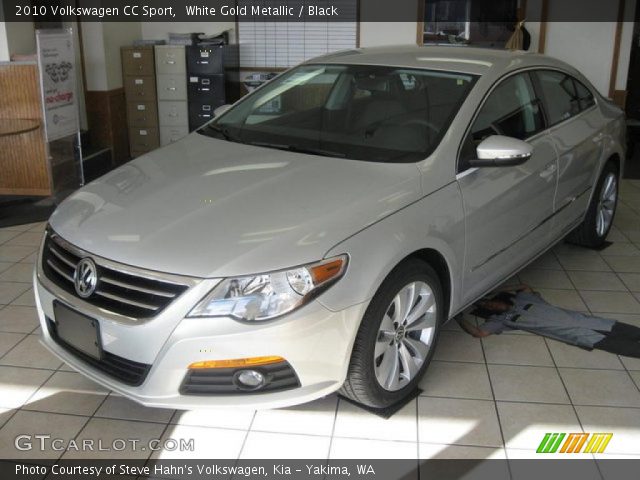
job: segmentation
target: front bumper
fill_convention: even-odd
[[[329,394],[340,388],[345,379],[353,342],[366,305],[358,305],[333,313],[316,300],[296,311],[280,319],[260,324],[246,324],[227,318],[184,318],[190,310],[217,281],[204,280],[186,292],[152,320],[138,324],[114,321],[106,311],[103,315],[48,281],[38,265],[34,277],[34,287],[37,309],[42,329],[41,343],[55,355],[92,380],[143,405],[177,409],[190,409],[214,407],[278,408],[307,402]],[[209,395],[184,395],[179,392],[190,363],[207,360],[222,360],[273,355],[282,357],[293,367],[301,386],[289,390],[267,393],[252,392],[237,394]],[[142,384],[138,386],[128,385],[95,368],[61,345],[51,335],[47,325],[48,319],[54,319],[53,300],[64,303],[83,314],[93,317],[100,323],[100,335],[104,351],[131,361],[152,365]]]

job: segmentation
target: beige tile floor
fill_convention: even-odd
[[[183,456],[227,458],[287,457],[340,458],[532,458],[545,432],[614,432],[605,457],[640,457],[640,360],[620,357],[600,351],[589,352],[518,331],[477,341],[452,324],[446,325],[432,365],[421,385],[424,393],[387,421],[368,414],[333,396],[312,403],[286,409],[259,411],[234,410],[178,411],[143,408],[92,383],[49,355],[37,342],[38,329],[30,281],[36,251],[44,226],[38,224],[0,229],[0,458],[34,457],[75,458],[83,454],[48,450],[41,453],[16,451],[12,444],[16,434],[43,433],[70,440],[130,438],[195,439],[195,452],[142,452],[129,449],[117,453],[118,457],[167,458]],[[615,225],[610,234],[611,246],[598,253],[562,243],[509,281],[529,283],[557,306],[596,313],[640,326],[640,181],[625,181]]]

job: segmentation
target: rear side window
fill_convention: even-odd
[[[581,111],[581,107],[580,100],[576,91],[576,85],[572,77],[557,71],[537,71],[536,74],[538,78],[544,99],[544,103],[550,126],[554,125],[568,119],[577,114]]]
[[[581,111],[589,108],[596,104],[593,95],[589,89],[581,83],[578,80],[574,79],[575,86],[580,108]]]

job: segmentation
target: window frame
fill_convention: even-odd
[[[529,75],[536,93],[536,98],[540,101],[540,105],[545,123],[545,128],[523,140],[527,142],[551,131],[563,124],[573,120],[592,110],[599,106],[600,97],[598,93],[587,84],[579,80],[572,74],[561,68],[544,65],[538,65],[536,66],[531,66],[511,71],[500,77],[493,83],[484,95],[468,123],[458,146],[456,158],[456,176],[478,169],[476,167],[464,166],[462,156],[463,147],[473,125],[480,111],[483,107],[487,99],[502,82],[515,75],[526,73]],[[538,71],[553,71],[561,73],[571,78],[575,83],[576,81],[585,87],[591,94],[594,101],[593,105],[581,111],[577,114],[552,125],[549,122],[548,115],[546,109],[546,101],[536,73]]]
[[[533,138],[538,136],[549,129],[548,120],[546,110],[544,105],[544,101],[541,97],[541,92],[538,90],[535,77],[531,74],[533,69],[527,68],[513,71],[501,77],[493,83],[483,97],[466,128],[463,136],[458,147],[456,167],[456,174],[460,174],[473,168],[465,164],[465,160],[462,157],[463,150],[468,138],[472,133],[472,129],[477,119],[480,112],[485,105],[489,98],[499,87],[512,78],[519,75],[526,75],[528,78],[535,96],[534,101],[536,101],[540,109],[543,124],[542,128],[524,139],[522,141],[528,141]]]

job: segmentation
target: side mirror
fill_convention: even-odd
[[[469,166],[474,167],[490,167],[513,166],[519,165],[524,163],[531,157],[533,150],[532,145],[518,139],[510,137],[498,135],[492,135],[481,142],[476,149],[477,155],[477,159],[468,160]]]
[[[219,107],[214,110],[214,117],[218,117],[223,114],[228,110],[230,109],[232,105],[228,104],[226,104]]]

